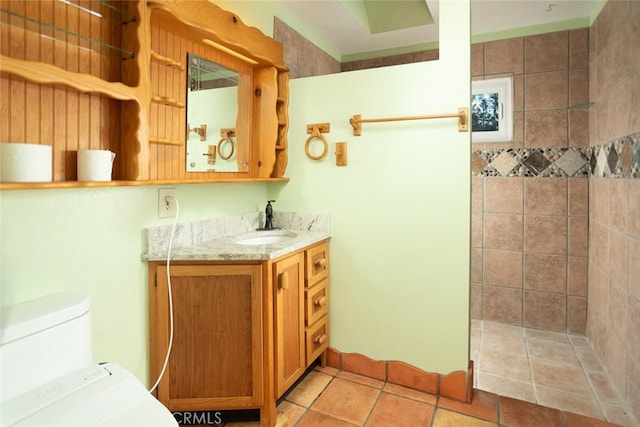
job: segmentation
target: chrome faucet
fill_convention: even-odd
[[[273,202],[275,202],[275,200],[268,200],[268,202],[265,209],[265,224],[264,229],[266,230],[270,230],[274,229],[273,224],[273,208],[271,204]]]

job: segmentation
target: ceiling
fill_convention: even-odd
[[[367,52],[395,49],[438,42],[438,0],[424,0],[436,23],[416,26],[371,34],[367,27],[367,18],[363,16],[365,0],[275,0],[279,7],[297,20],[304,29],[305,37],[324,42],[324,47],[342,57]],[[583,20],[588,24],[592,12],[602,4],[602,0],[471,0],[472,36],[482,35],[538,25],[552,24],[572,20]],[[404,0],[366,0],[366,3],[385,3],[389,19],[397,19],[397,15],[401,13],[399,6]]]

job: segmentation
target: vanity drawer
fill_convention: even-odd
[[[328,243],[325,242],[307,250],[305,254],[306,261],[305,278],[305,283],[307,288],[311,287],[316,283],[328,277],[329,263]]]
[[[305,291],[305,326],[311,326],[320,318],[328,313],[328,305],[329,301],[328,288],[328,280],[326,279],[306,290]]]
[[[308,367],[316,358],[320,356],[322,352],[328,348],[329,342],[328,316],[324,316],[321,320],[311,327],[307,328],[306,333],[306,363]]]

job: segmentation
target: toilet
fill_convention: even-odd
[[[91,345],[90,302],[86,295],[74,292],[61,292],[21,304],[1,308],[0,341],[0,426],[63,426],[67,427],[84,426],[146,426],[161,427],[178,425],[170,411],[151,395],[133,374],[115,363],[93,363]]]

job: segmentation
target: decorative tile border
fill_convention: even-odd
[[[640,131],[608,142],[600,146],[573,148],[520,148],[481,150],[472,150],[472,175],[486,177],[566,177],[583,178],[594,177],[617,178],[640,178]]]

